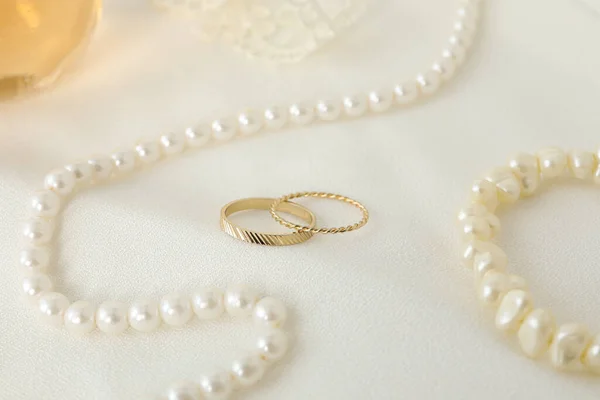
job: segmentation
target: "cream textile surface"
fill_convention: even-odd
[[[595,150],[600,143],[600,51],[600,1],[508,0],[487,2],[482,33],[471,58],[454,81],[428,102],[381,116],[267,134],[186,155],[133,178],[80,194],[67,208],[58,242],[60,256],[54,274],[58,288],[72,299],[131,301],[144,296],[158,297],[174,290],[188,292],[201,285],[246,282],[286,301],[293,313],[289,329],[295,341],[291,352],[259,385],[237,398],[246,400],[449,399],[598,399],[600,379],[561,373],[521,356],[515,344],[494,330],[492,318],[476,302],[471,274],[458,265],[454,217],[472,180],[488,168],[499,165],[517,151],[533,151],[548,145]],[[300,64],[278,68],[245,61],[228,49],[200,44],[172,19],[149,8],[145,1],[108,0],[102,30],[79,72],[51,93],[0,106],[0,257],[4,270],[0,285],[0,370],[2,399],[126,400],[151,398],[172,382],[223,366],[243,349],[251,330],[244,322],[196,323],[179,330],[165,329],[149,336],[129,332],[116,338],[100,334],[81,339],[40,325],[18,299],[17,222],[25,217],[25,203],[49,169],[92,153],[105,153],[165,130],[232,113],[242,108],[339,95],[389,84],[413,76],[437,55],[449,30],[455,4],[448,0],[380,1],[350,33]],[[561,322],[582,321],[599,333],[598,266],[599,187],[565,184],[550,188],[502,213],[503,232],[499,240],[511,258],[511,270],[529,280],[537,304],[551,307]],[[262,248],[235,242],[218,230],[219,207],[235,198],[276,195],[303,189],[341,192],[365,202],[373,218],[363,230],[342,236],[319,237],[303,245],[286,248]],[[324,223],[341,222],[326,216],[320,202],[316,209]]]

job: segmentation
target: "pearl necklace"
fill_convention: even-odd
[[[414,79],[385,90],[377,90],[358,95],[346,96],[335,101],[323,100],[313,103],[296,103],[288,107],[269,107],[261,111],[246,110],[233,118],[219,119],[189,128],[183,131],[163,134],[155,141],[138,142],[133,148],[117,151],[107,156],[96,156],[69,164],[50,172],[44,180],[45,190],[36,192],[29,204],[32,218],[23,225],[22,232],[26,245],[18,257],[24,272],[22,292],[42,320],[52,325],[65,327],[69,332],[84,334],[97,330],[111,334],[120,334],[130,327],[140,332],[152,332],[163,323],[170,326],[182,327],[195,315],[200,319],[214,319],[226,312],[235,317],[252,317],[259,332],[253,354],[234,361],[230,370],[201,378],[200,383],[180,382],[167,389],[165,398],[169,400],[226,399],[234,389],[250,385],[261,379],[267,363],[281,359],[286,352],[288,340],[281,328],[285,322],[286,308],[280,301],[270,297],[260,298],[255,291],[243,285],[230,286],[225,292],[214,288],[201,288],[191,296],[176,293],[165,296],[160,301],[150,300],[137,301],[129,306],[117,301],[105,301],[97,307],[86,301],[70,302],[65,295],[53,290],[53,283],[47,274],[56,220],[65,204],[76,191],[95,184],[108,183],[112,177],[129,175],[141,167],[145,167],[188,150],[198,148],[265,130],[278,130],[287,125],[304,126],[317,121],[327,122],[336,120],[343,116],[354,118],[368,114],[389,111],[393,105],[406,106],[437,91],[445,81],[449,80],[464,61],[467,50],[472,44],[478,21],[480,0],[462,0],[452,34],[438,61]]]
[[[543,308],[535,308],[524,278],[506,273],[508,261],[506,254],[491,240],[500,230],[500,223],[494,213],[499,204],[512,204],[522,197],[533,195],[544,180],[569,176],[576,179],[600,183],[600,152],[573,151],[568,154],[558,148],[549,148],[539,151],[536,155],[521,153],[511,159],[508,166],[495,169],[488,173],[483,180],[476,180],[471,189],[471,204],[459,212],[458,219],[462,236],[466,241],[461,253],[462,264],[473,269],[478,297],[484,305],[496,310],[495,324],[498,329],[509,334],[516,334],[520,347],[526,356],[537,359],[547,352],[552,366],[562,370],[587,370],[600,373],[600,334],[592,338],[586,327],[579,324],[569,323],[558,326],[551,312]]]

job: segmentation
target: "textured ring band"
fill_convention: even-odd
[[[247,242],[257,244],[273,246],[282,246],[298,244],[306,241],[312,237],[314,233],[303,231],[297,231],[286,234],[270,234],[257,232],[240,227],[232,223],[228,218],[231,214],[246,210],[269,210],[275,199],[271,198],[248,198],[231,202],[222,208],[221,215],[221,227],[224,232],[237,239]],[[316,217],[312,212],[299,204],[288,202],[281,202],[277,208],[279,211],[291,214],[307,222],[309,226],[314,227],[316,223]]]
[[[299,192],[284,196],[276,200],[271,204],[270,213],[277,222],[286,227],[301,232],[312,233],[331,234],[349,232],[359,229],[367,223],[369,219],[369,213],[365,206],[357,201],[342,195],[323,192]],[[286,203],[293,199],[305,197],[312,197],[335,200],[347,203],[357,208],[362,212],[363,216],[361,220],[354,224],[342,227],[332,228],[318,228],[310,226],[304,226],[293,223],[283,219],[277,212],[281,205]]]

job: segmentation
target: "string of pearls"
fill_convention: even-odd
[[[524,279],[506,272],[508,261],[506,254],[491,240],[499,233],[500,223],[494,213],[499,205],[515,203],[520,198],[533,195],[543,181],[561,177],[567,177],[600,183],[600,152],[572,151],[568,153],[558,148],[547,148],[539,151],[536,155],[521,153],[510,160],[508,166],[491,170],[483,179],[475,181],[471,189],[470,205],[460,211],[458,217],[461,234],[465,242],[461,252],[462,264],[473,269],[478,297],[485,306],[496,310],[495,325],[501,331],[515,335],[524,354],[533,359],[547,354],[552,365],[561,370],[586,370],[600,374],[600,335],[593,337],[585,326],[575,323],[557,324],[550,310],[536,307]]]
[[[272,106],[261,111],[245,110],[235,117],[218,119],[211,122],[190,127],[181,132],[165,133],[156,140],[140,140],[133,148],[118,150],[107,156],[95,156],[68,164],[49,173],[44,180],[44,189],[35,193],[29,203],[31,218],[23,224],[21,232],[25,245],[18,258],[23,274],[21,285],[23,295],[36,311],[42,320],[52,325],[65,327],[68,331],[78,334],[86,334],[96,330],[111,334],[119,334],[130,328],[143,332],[150,332],[162,325],[183,326],[195,315],[201,319],[217,318],[225,312],[235,317],[247,317],[253,315],[259,334],[254,351],[251,356],[235,361],[229,371],[213,376],[204,377],[199,383],[185,382],[176,384],[168,390],[165,398],[169,400],[226,399],[233,388],[247,386],[257,381],[263,375],[265,363],[281,359],[287,348],[287,337],[281,329],[286,316],[285,305],[270,296],[260,299],[254,290],[242,285],[232,286],[224,292],[214,288],[202,288],[190,296],[177,293],[165,296],[160,301],[142,300],[129,305],[116,301],[105,301],[97,307],[84,299],[71,303],[65,295],[55,291],[48,273],[55,230],[55,220],[74,193],[89,186],[110,182],[111,178],[127,176],[138,170],[191,149],[199,148],[265,130],[278,130],[288,126],[304,126],[318,121],[327,122],[336,120],[342,117],[355,118],[368,114],[389,111],[394,105],[404,106],[431,95],[450,79],[463,62],[476,32],[479,15],[480,0],[461,0],[453,30],[446,47],[433,65],[414,79],[383,90],[376,90],[335,100],[321,100],[314,103],[295,103],[288,107]]]

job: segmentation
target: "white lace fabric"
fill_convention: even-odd
[[[355,23],[364,12],[367,0],[154,0],[159,6],[184,14],[192,19],[193,29],[204,39],[213,41],[220,40],[230,44],[250,57],[264,59],[280,63],[296,62],[302,59],[339,35],[347,27]]]

